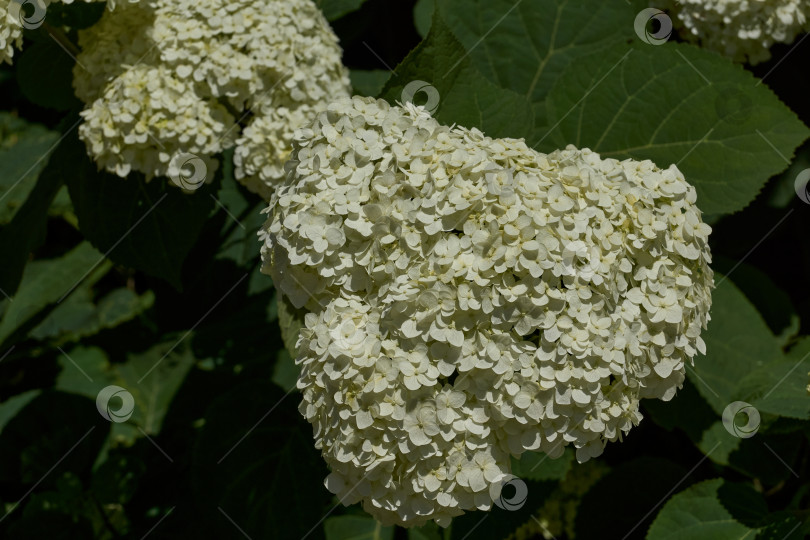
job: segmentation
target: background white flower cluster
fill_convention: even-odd
[[[581,462],[600,454],[606,442],[617,440],[640,421],[639,398],[670,399],[684,380],[684,364],[705,347],[699,335],[707,323],[713,282],[707,237],[711,229],[701,221],[694,190],[674,165],[663,171],[649,161],[601,159],[597,153],[572,147],[546,155],[530,150],[522,140],[489,138],[477,130],[441,125],[422,108],[389,106],[386,102],[356,97],[333,102],[311,127],[298,132],[287,179],[271,201],[269,219],[262,233],[264,269],[294,306],[308,310],[298,343],[302,413],[313,426],[316,443],[332,470],[325,483],[346,505],[362,500],[365,509],[385,524],[417,525],[433,518],[443,526],[466,509],[489,509],[493,502],[491,490],[510,470],[510,457],[531,450],[558,456],[572,443]]]
[[[289,155],[293,130],[310,122],[316,112],[324,109],[327,100],[347,95],[350,87],[337,39],[313,0],[257,0],[249,2],[178,0],[152,0],[119,6],[107,12],[97,24],[80,32],[81,53],[74,71],[76,94],[87,104],[79,134],[100,166],[123,177],[133,170],[152,176],[171,174],[172,157],[180,153],[194,154],[206,161],[210,172],[217,164],[211,156],[235,145],[236,178],[266,198],[283,175],[283,164]]]
[[[730,57],[737,61],[755,64],[768,60],[771,55],[769,49],[776,43],[791,43],[800,32],[809,30],[810,2],[802,0],[668,0],[667,5],[676,15],[676,21],[684,27],[682,34],[685,38]]]

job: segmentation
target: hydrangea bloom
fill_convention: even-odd
[[[290,154],[292,131],[309,123],[317,112],[323,110],[328,99],[348,95],[349,83],[336,37],[313,0],[256,0],[248,3],[184,0],[151,0],[106,13],[98,24],[80,33],[81,56],[74,71],[76,94],[87,103],[79,133],[94,158],[106,169],[123,176],[133,169],[150,176],[166,174],[172,157],[178,152],[195,154],[214,165],[209,156],[235,145],[236,176],[253,190],[267,197],[283,176],[283,163]]]
[[[695,204],[697,194],[674,165],[663,171],[648,161],[602,159],[590,150],[571,147],[546,155],[531,150],[522,140],[489,138],[476,129],[442,126],[421,107],[399,107],[357,96],[332,103],[310,128],[298,131],[287,178],[270,203],[270,218],[262,232],[264,269],[292,304],[308,311],[298,342],[300,410],[313,426],[316,443],[332,470],[325,483],[346,505],[362,500],[365,509],[386,524],[418,525],[431,518],[442,524],[469,509],[488,509],[493,503],[492,489],[510,472],[510,458],[532,449],[557,457],[572,443],[581,462],[600,454],[606,442],[618,439],[640,421],[639,398],[670,399],[683,382],[685,364],[706,347],[699,335],[707,323],[713,282],[707,238],[710,232]]]
[[[809,29],[810,3],[806,0],[681,0],[677,1],[669,0],[669,7],[676,13],[676,19],[684,28],[683,34],[686,38],[700,43],[704,46],[728,56],[737,61],[755,64],[770,59],[769,48],[776,43],[791,43],[798,34]]]

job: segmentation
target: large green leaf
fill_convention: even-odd
[[[663,507],[652,524],[647,535],[647,540],[742,540],[747,538],[753,540],[756,534],[755,530],[733,519],[732,514],[720,503],[718,491],[723,485],[722,478],[699,483],[674,496]]]
[[[757,80],[747,71],[714,54],[690,45],[672,43],[656,47],[641,43],[633,45],[616,44],[580,60],[570,66],[557,81],[547,99],[548,126],[539,126],[532,144],[545,151],[569,144],[590,148],[604,156],[617,158],[650,159],[663,168],[675,162],[698,191],[698,205],[706,213],[727,213],[739,210],[751,202],[768,179],[786,168],[786,160],[810,134],[806,126],[764,85],[756,86]]]
[[[66,137],[56,149],[33,187],[28,193],[24,203],[16,212],[10,222],[0,230],[0,253],[4,254],[5,262],[0,268],[0,287],[6,295],[14,295],[20,282],[24,268],[30,254],[42,245],[45,240],[48,211],[65,181],[65,173],[70,170],[63,167],[70,154],[72,139]],[[37,171],[42,162],[35,160],[24,174],[11,182],[34,181],[31,172]],[[13,172],[15,165],[25,164],[33,157],[23,153],[23,161],[18,163],[16,159],[11,159]],[[14,187],[1,196],[15,195]],[[41,157],[45,158],[49,150],[45,149]],[[40,145],[34,145],[35,150],[41,150]],[[50,139],[41,135],[46,140]]]
[[[381,91],[388,80],[392,75],[388,70],[351,70],[350,75],[353,90],[353,94],[365,96],[377,96]]]
[[[67,182],[81,231],[90,242],[116,262],[168,280],[177,288],[181,288],[182,265],[215,205],[212,185],[207,185],[190,194],[184,193],[161,177],[146,183],[141,175],[132,174],[126,179],[97,170],[82,148],[72,156],[73,163],[60,163],[73,171]]]
[[[706,357],[696,358],[694,369],[687,369],[687,373],[700,393],[719,415],[729,403],[743,398],[738,391],[738,384],[751,370],[780,357],[781,352],[765,322],[750,303],[733,283],[719,274],[715,274],[715,281],[721,285],[713,291],[712,298],[711,320],[708,325],[708,330],[703,333],[707,351]]]
[[[111,364],[101,348],[80,346],[66,351],[61,358],[62,370],[57,381],[57,388],[63,391],[79,394],[95,399],[102,389],[110,385],[120,386],[132,395],[135,404],[132,414],[125,424],[114,424],[113,435],[120,442],[129,443],[143,434],[153,435],[159,433],[165,416],[174,397],[195,361],[187,342],[178,337],[158,344],[142,353],[129,354],[126,362]]]
[[[83,337],[91,336],[105,329],[113,328],[134,318],[153,305],[155,295],[150,291],[140,295],[130,289],[124,288],[115,289],[98,300],[94,300],[92,288],[84,282],[76,291],[54,309],[29,335],[37,340],[53,339],[58,342],[75,341]]]
[[[110,265],[104,263],[104,257],[88,243],[84,242],[60,258],[34,261],[27,266],[23,275],[19,290],[8,306],[0,324],[0,344],[19,328],[28,324],[46,309],[54,306],[66,298],[84,281],[91,284],[99,279],[110,269]]]
[[[416,27],[417,31],[423,38],[426,37],[429,32],[431,25],[433,13],[435,9],[435,0],[417,0],[413,10],[414,26]]]
[[[810,396],[807,391],[807,373],[810,368],[810,337],[805,336],[783,357],[769,365],[764,365],[748,374],[740,383],[740,387],[750,392],[753,399],[752,404],[763,412],[788,417],[804,419],[810,419]]]
[[[600,50],[610,44],[627,40],[636,11],[629,3],[594,0],[569,1],[565,0],[475,0],[464,2],[438,0],[440,16],[465,48],[464,53],[473,65],[491,81],[527,97],[535,106],[538,125],[545,125],[545,108],[543,103],[554,83],[569,64],[589,53]],[[520,131],[511,136],[524,136]]]
[[[0,114],[0,226],[8,223],[25,200],[32,189],[40,172],[46,165],[49,152],[53,149],[58,138],[58,134],[38,124],[31,124],[9,113],[4,112]]]
[[[758,312],[731,281],[717,274],[718,285],[713,294],[712,319],[704,336],[707,349],[707,357],[696,360],[695,369],[687,369],[687,374],[703,396],[717,414],[721,414],[728,405],[736,401],[743,401],[751,404],[761,412],[801,419],[810,419],[810,398],[806,391],[806,379],[797,375],[805,373],[810,365],[810,339],[803,340],[791,350],[788,355],[783,354],[778,341]]]
[[[434,117],[447,124],[457,123],[467,127],[476,127],[493,137],[519,136],[531,129],[532,115],[530,103],[523,96],[494,84],[481,75],[465,55],[464,49],[440,18],[435,17],[429,35],[403,61],[395,70],[396,76],[390,77],[381,95],[391,103],[404,101],[403,92],[408,84],[423,81],[436,89],[438,93]],[[418,93],[411,98],[415,104],[435,105],[426,100],[426,96]]]
[[[148,434],[155,434],[159,432],[165,415],[175,395],[195,361],[189,343],[190,336],[182,334],[160,343],[141,353],[129,355],[128,362],[115,367],[122,386],[131,390],[136,405],[132,420]]]
[[[479,127],[492,136],[524,137],[529,145],[545,152],[571,144],[592,149],[613,158],[653,159],[661,168],[677,163],[698,191],[698,204],[707,213],[730,213],[745,207],[757,194],[768,179],[785,168],[787,159],[810,132],[766,86],[758,84],[751,74],[721,57],[688,45],[669,43],[657,47],[643,43],[633,35],[633,22],[641,3],[555,0],[503,0],[460,2],[441,0],[427,39],[401,63],[384,96],[389,100],[398,99],[398,91],[411,80],[424,80],[437,88],[442,101],[436,116],[444,122]],[[533,106],[533,119],[515,109],[515,96],[524,96]],[[500,101],[513,107],[512,115],[494,106],[498,87],[508,90]],[[482,76],[497,88],[486,87],[478,80]]]

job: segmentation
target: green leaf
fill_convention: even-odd
[[[2,403],[0,403],[0,433],[5,425],[24,407],[41,393],[41,389],[33,389],[11,397]]]
[[[810,397],[806,391],[806,379],[795,375],[806,372],[810,362],[810,340],[804,339],[792,349],[787,356],[782,353],[779,343],[757,311],[730,280],[716,274],[716,282],[720,284],[713,293],[712,319],[704,336],[707,349],[707,357],[696,360],[695,369],[687,369],[687,374],[701,394],[717,413],[721,415],[726,407],[734,401],[743,401],[751,404],[761,412],[801,419],[810,419]]]
[[[300,370],[291,356],[287,349],[283,349],[277,352],[276,362],[272,379],[274,383],[278,384],[285,392],[291,391],[296,388],[297,381],[300,374]]]
[[[531,145],[547,151],[570,144],[591,149],[606,157],[650,159],[663,168],[675,163],[697,189],[699,207],[706,213],[729,213],[740,210],[751,202],[768,179],[786,168],[786,161],[810,134],[806,126],[764,85],[757,86],[757,79],[744,69],[714,54],[690,45],[670,43],[662,46],[616,44],[577,61],[561,75],[547,98],[548,126],[539,126]]]
[[[0,267],[0,287],[6,295],[14,295],[20,282],[25,265],[31,253],[42,245],[45,240],[48,211],[64,182],[64,155],[69,152],[68,142],[57,147],[23,204],[15,214],[11,222],[0,230],[0,253],[4,254],[5,264]],[[39,166],[39,162],[35,162],[32,166],[35,171]],[[30,178],[24,176],[20,179]]]
[[[126,179],[97,170],[81,146],[74,150],[71,164],[61,163],[62,167],[70,167],[73,172],[67,180],[80,230],[92,244],[109,255],[111,260],[167,280],[177,288],[181,288],[182,265],[215,205],[213,197],[214,187],[209,184],[190,194],[183,192],[163,178],[156,178],[146,183],[141,175],[132,174]]]
[[[731,454],[737,450],[740,446],[742,439],[729,433],[721,421],[718,420],[702,433],[698,446],[702,452],[715,462],[724,465],[729,465],[729,459]]]
[[[387,81],[391,77],[391,73],[386,70],[351,70],[350,77],[353,89],[353,94],[373,97],[379,95]]]
[[[328,518],[324,523],[326,540],[393,540],[394,532],[394,527],[384,527],[374,519],[370,517],[358,516],[340,516]]]
[[[751,403],[761,412],[802,419],[810,419],[810,396],[807,391],[807,373],[810,368],[810,337],[806,336],[794,346],[783,359],[768,365],[763,366],[749,374],[740,382],[742,388],[751,389],[752,396],[757,396]]]
[[[621,2],[546,0],[477,0],[469,2],[440,1],[429,38],[406,59],[405,64],[419,68],[410,72],[397,70],[401,87],[413,78],[427,81],[438,89],[443,101],[463,99],[451,93],[454,88],[475,80],[477,75],[462,71],[469,66],[496,85],[525,97],[533,106],[533,120],[527,124],[517,113],[513,122],[500,125],[499,134],[488,131],[488,98],[481,107],[471,98],[464,102],[464,110],[439,109],[438,116],[444,122],[480,127],[491,136],[525,137],[528,145],[545,152],[573,144],[616,158],[651,159],[663,168],[676,163],[698,191],[698,204],[705,213],[730,213],[745,207],[755,197],[769,177],[785,169],[787,160],[810,132],[773,93],[742,68],[717,55],[687,45],[671,43],[656,47],[636,41],[630,29],[641,3]],[[463,48],[444,47],[441,60],[428,44],[453,41],[442,34],[449,29]],[[467,88],[468,93],[476,94],[476,88]],[[398,97],[388,92],[386,99]]]
[[[128,391],[134,399],[134,409],[128,422],[113,424],[113,436],[119,442],[130,443],[143,434],[153,435],[160,432],[164,418],[174,397],[194,363],[195,359],[186,340],[173,339],[154,346],[142,353],[129,354],[126,362],[111,364],[103,351],[95,347],[77,347],[66,352],[60,360],[63,368],[57,380],[57,388],[96,399],[99,392],[108,385],[117,385]]]
[[[84,242],[60,258],[35,261],[29,264],[25,269],[19,290],[10,303],[0,323],[0,343],[5,341],[13,333],[47,308],[59,303],[71,293],[84,279],[93,284],[110,269],[110,265],[102,264],[105,258],[89,244]]]
[[[778,336],[779,345],[783,346],[791,340],[799,331],[800,323],[799,318],[790,296],[776,285],[771,277],[766,273],[752,265],[721,256],[713,256],[712,269],[726,275],[733,269],[734,273],[734,283],[757,310],[764,319],[773,334]]]
[[[517,136],[529,130],[532,124],[531,105],[525,97],[506,89],[500,88],[485,78],[474,68],[461,45],[453,36],[440,17],[435,17],[429,35],[403,61],[395,70],[396,76],[389,79],[381,95],[390,103],[404,100],[403,91],[408,84],[417,81],[422,81],[438,90],[438,101],[434,115],[440,121],[446,124],[458,123],[466,127],[476,127],[493,137]],[[413,95],[413,102],[417,104],[435,105],[427,102],[424,93]]]
[[[139,426],[149,435],[159,433],[165,416],[174,396],[177,392],[195,361],[187,336],[178,336],[177,338],[157,344],[143,353],[129,355],[127,362],[116,366],[116,373],[121,386],[129,390],[135,399],[135,409],[130,420]]]
[[[54,38],[47,34],[44,26],[41,30],[43,36],[26,47],[15,63],[18,84],[25,98],[39,106],[62,111],[81,106],[81,102],[75,97],[72,86],[74,61],[70,56]]]
[[[30,332],[29,336],[36,339],[54,339],[60,342],[77,340],[81,338],[93,335],[105,329],[113,328],[131,320],[152,306],[154,302],[154,293],[148,291],[142,295],[126,288],[115,289],[96,302],[93,298],[93,292],[89,284],[84,283],[76,291],[60,304],[35,328]]]
[[[438,0],[440,15],[461,43],[471,63],[492,82],[527,97],[534,106],[537,126],[546,125],[545,99],[553,85],[568,65],[593,52],[599,51],[611,44],[626,41],[636,13],[634,6],[624,2],[605,2],[598,0],[582,0],[575,2],[564,0],[526,0],[519,2],[508,0],[476,0],[465,2]],[[530,133],[514,130],[511,136],[532,138]]]
[[[711,321],[702,336],[706,344],[707,353],[705,357],[696,359],[694,369],[688,369],[687,373],[700,393],[719,415],[728,404],[734,401],[744,399],[737,387],[739,382],[753,369],[777,359],[781,356],[781,352],[765,322],[755,309],[732,282],[721,275],[715,273],[715,282],[720,284],[713,292],[712,299]]]
[[[323,12],[328,21],[333,21],[347,14],[360,8],[366,0],[316,0],[316,3]]]
[[[553,480],[562,480],[571,468],[575,455],[574,451],[568,448],[561,457],[554,459],[548,457],[548,455],[535,452],[524,452],[519,460],[513,460],[512,465],[512,474],[524,480],[544,481]]]
[[[54,147],[59,135],[38,124],[29,123],[7,112],[0,112],[0,226],[8,223],[26,199],[33,188],[40,171],[45,167],[50,150]]]
[[[95,400],[100,390],[107,386],[116,382],[115,376],[105,352],[97,347],[90,347],[78,346],[61,354],[59,358],[59,362],[62,368],[56,380],[55,389],[62,391],[85,396]]]
[[[420,36],[424,38],[428,35],[431,26],[432,18],[435,7],[435,0],[417,0],[413,10],[414,24]]]
[[[720,503],[718,491],[723,484],[722,478],[699,483],[677,494],[664,505],[651,526],[647,535],[647,540],[702,540],[741,540],[746,538],[753,539],[756,531],[735,520],[726,508]]]

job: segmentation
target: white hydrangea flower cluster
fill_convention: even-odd
[[[26,8],[21,6],[21,1],[16,2],[18,10],[12,8],[13,0],[0,0],[0,63],[13,64],[14,49],[21,49],[23,42],[23,36],[24,22],[21,17],[29,23],[39,22],[39,18],[46,12],[48,6],[56,1],[66,4],[71,4],[75,0],[28,0],[27,5],[34,8],[34,13],[26,17]],[[107,0],[110,9],[114,8],[115,4],[114,0]],[[93,2],[106,0],[84,0],[84,2]],[[127,0],[131,2],[136,2],[139,0]]]
[[[805,0],[668,0],[668,7],[674,11],[678,23],[684,27],[682,34],[689,39],[740,62],[747,62],[753,65],[768,60],[770,56],[769,48],[776,43],[790,43],[801,33],[810,29],[808,22],[810,15],[810,2]]]
[[[15,17],[9,9],[11,4],[11,0],[0,0],[0,62],[11,64],[15,49],[21,49],[23,40],[23,27],[19,20]]]
[[[350,84],[337,39],[313,0],[256,0],[249,2],[178,0],[147,0],[105,14],[99,23],[80,33],[81,56],[74,72],[76,94],[87,103],[79,133],[94,158],[105,168],[124,177],[131,169],[153,176],[166,174],[173,156],[179,152],[194,154],[215,166],[210,156],[235,145],[236,177],[267,198],[284,176],[283,165],[290,153],[294,129],[308,125],[329,100],[348,95]]]
[[[297,343],[302,413],[313,426],[316,443],[332,470],[325,483],[346,505],[362,500],[365,509],[385,524],[418,525],[432,518],[443,526],[466,509],[490,509],[498,485],[510,471],[510,457],[531,450],[557,457],[572,443],[581,462],[600,454],[606,442],[618,439],[640,421],[639,398],[671,399],[684,380],[685,364],[706,347],[699,336],[708,321],[713,281],[707,237],[710,232],[695,204],[697,194],[674,165],[663,171],[649,161],[601,159],[596,153],[571,147],[545,156],[527,147],[522,140],[488,138],[478,130],[441,125],[422,108],[357,97],[333,102],[311,127],[298,132],[286,180],[267,208],[270,216],[262,233],[264,270],[294,306],[308,311]]]

